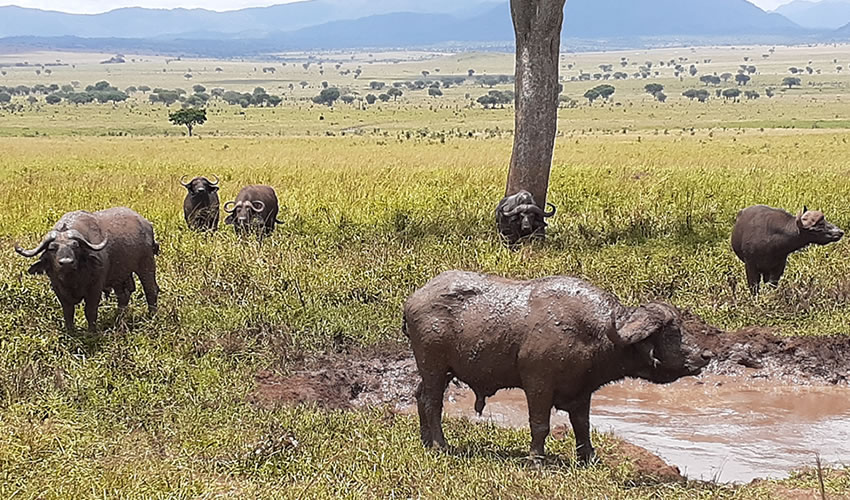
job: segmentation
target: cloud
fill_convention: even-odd
[[[248,7],[258,7],[284,3],[289,3],[298,0],[165,0],[17,0],[9,4],[38,9],[90,14],[104,12],[115,9],[125,7],[172,8],[180,7],[187,8],[203,8],[211,10],[235,10]]]

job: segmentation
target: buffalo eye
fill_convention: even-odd
[[[59,246],[57,243],[51,243],[48,247],[48,251],[54,251],[58,250]]]

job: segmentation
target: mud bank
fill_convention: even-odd
[[[640,475],[667,481],[680,480],[679,469],[690,479],[744,482],[757,477],[785,477],[791,470],[812,466],[817,453],[827,462],[839,463],[850,454],[850,414],[850,337],[779,337],[767,329],[751,328],[725,333],[691,316],[685,323],[716,356],[703,375],[663,386],[630,380],[604,388],[594,395],[590,422],[597,431],[610,431],[630,442],[620,445],[621,454],[632,458]],[[414,390],[418,381],[415,362],[407,350],[397,348],[342,356],[325,356],[308,361],[287,378],[263,371],[256,376],[257,387],[249,399],[256,404],[267,405],[310,403],[331,409],[345,409],[388,404],[401,411],[415,414]],[[446,415],[522,428],[528,424],[523,391],[502,391],[490,400],[483,416],[474,415],[472,393],[461,385],[451,384],[446,396]],[[567,415],[553,415],[553,436],[563,435],[569,428]]]

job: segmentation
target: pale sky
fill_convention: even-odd
[[[195,8],[204,8],[214,10],[234,10],[247,7],[264,6],[291,2],[296,0],[22,0],[8,1],[0,0],[0,5],[16,5],[24,7],[79,13],[98,13],[122,7],[139,6],[154,8],[172,8],[176,7]],[[749,0],[753,3],[767,10],[773,9],[792,0]]]

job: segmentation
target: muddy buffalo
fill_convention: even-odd
[[[212,182],[205,177],[196,177],[187,183],[183,180],[186,176],[179,181],[188,191],[183,203],[184,219],[190,229],[201,231],[216,231],[219,224],[219,216],[220,202],[218,194],[220,180],[215,176],[216,182]]]
[[[480,413],[484,409],[486,398],[505,388],[521,388],[526,392],[532,440],[531,457],[543,457],[552,407],[567,411],[574,430],[580,461],[587,462],[595,455],[590,439],[589,412],[592,393],[604,385],[628,377],[635,377],[658,383],[669,383],[681,377],[698,374],[712,355],[697,346],[691,334],[684,330],[678,310],[668,304],[652,303],[636,308],[625,307],[613,296],[580,279],[568,277],[552,277],[523,282],[474,273],[451,271],[439,275],[409,297],[404,306],[404,328],[412,347],[421,380],[416,392],[422,442],[427,446],[446,447],[441,422],[444,391],[453,376],[469,385],[476,394],[475,410]]]
[[[25,250],[15,244],[15,251],[28,259],[41,254],[41,258],[27,270],[31,274],[46,274],[62,306],[66,327],[69,331],[74,329],[74,307],[85,300],[85,315],[89,330],[95,331],[99,304],[102,296],[113,289],[118,299],[119,318],[123,316],[135,287],[134,272],[140,279],[151,315],[156,312],[158,291],[154,256],[159,253],[159,246],[155,240],[151,223],[132,210],[122,207],[108,209],[93,213],[78,211],[65,214],[44,237],[37,247],[31,250]]]
[[[761,281],[776,287],[786,267],[788,255],[811,244],[824,245],[838,241],[844,236],[844,232],[834,225],[826,221],[823,213],[819,211],[809,211],[806,207],[796,216],[783,210],[757,204],[739,212],[732,234],[731,245],[738,258],[745,263],[747,281],[752,294],[758,294]]]
[[[260,236],[269,234],[274,231],[275,225],[282,223],[277,218],[279,207],[278,199],[273,188],[263,185],[253,185],[242,188],[234,201],[226,203],[224,207],[225,212],[229,214],[225,220],[225,224],[232,224],[238,235],[257,232]]]
[[[547,212],[537,205],[532,195],[527,191],[520,191],[515,194],[502,199],[497,206],[495,213],[500,234],[511,244],[515,243],[523,238],[535,235],[542,235],[547,227],[546,219],[555,215],[556,209],[554,205],[547,203],[551,210]]]

